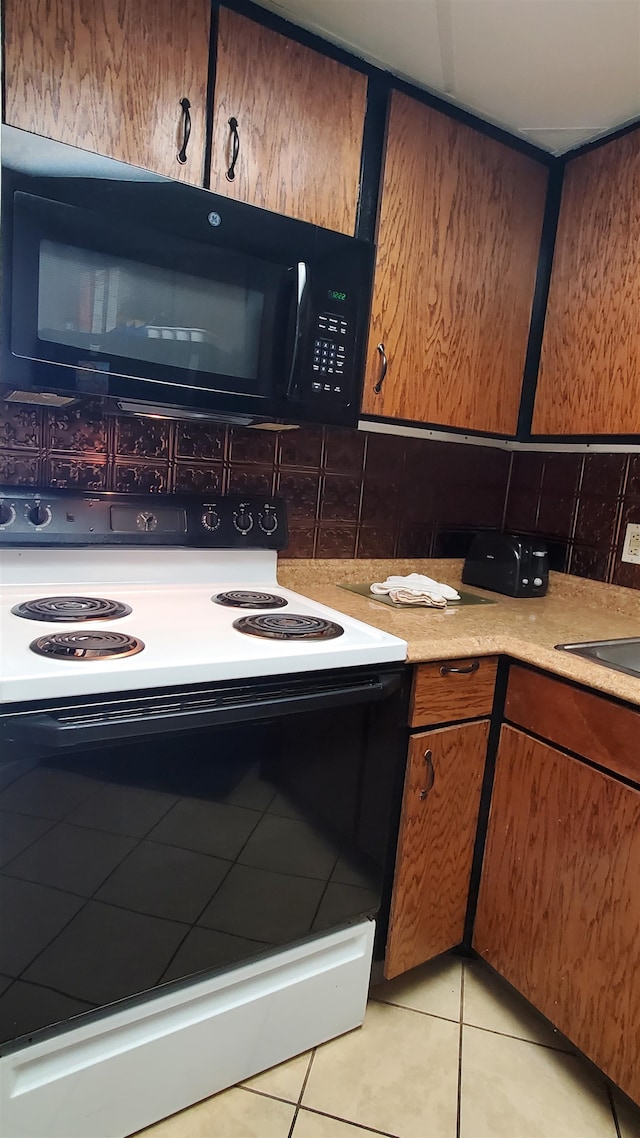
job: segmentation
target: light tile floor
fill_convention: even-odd
[[[403,1138],[640,1138],[640,1111],[609,1089],[605,1081],[546,1022],[483,965],[447,956],[372,990],[364,1026],[142,1131],[139,1138],[369,1138],[374,1134]]]

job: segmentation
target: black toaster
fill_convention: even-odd
[[[463,583],[477,586],[515,597],[545,596],[548,588],[548,556],[545,543],[536,538],[494,533],[481,533],[474,536],[464,564],[462,575]]]

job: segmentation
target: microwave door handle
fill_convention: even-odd
[[[298,360],[299,348],[302,332],[302,320],[305,296],[308,283],[308,265],[304,262],[298,262],[296,268],[296,278],[294,294],[295,316],[295,326],[292,351],[286,393],[287,399],[291,396],[297,385],[296,378],[296,371]]]
[[[303,691],[299,693],[280,693],[239,703],[221,701],[217,707],[214,699],[209,707],[179,708],[169,702],[165,710],[159,700],[155,709],[150,715],[141,708],[139,714],[131,713],[71,717],[58,719],[54,714],[32,714],[5,721],[3,733],[7,741],[43,748],[50,753],[78,747],[129,741],[136,738],[149,738],[163,734],[179,734],[208,727],[225,726],[298,713],[377,702],[390,696],[400,687],[401,675],[395,674],[333,688]]]

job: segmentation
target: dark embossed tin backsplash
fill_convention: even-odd
[[[551,567],[589,578],[640,589],[640,566],[621,562],[621,556],[626,525],[630,522],[640,522],[640,454],[608,453],[563,453],[521,452],[514,455],[505,515],[505,529],[509,531],[544,536],[549,544]]]
[[[332,428],[304,428],[278,433],[206,423],[199,424],[104,414],[100,403],[58,411],[0,402],[0,483],[11,485],[45,485],[126,492],[260,492],[281,494],[289,504],[291,541],[286,556],[321,557],[464,556],[471,534],[479,528],[543,535],[549,544],[552,568],[640,589],[640,567],[620,562],[625,523],[640,522],[640,455],[612,454],[515,453],[513,460],[505,450]]]
[[[0,480],[3,484],[69,487],[126,492],[280,493],[288,502],[291,538],[287,556],[346,557],[428,556],[433,553],[463,555],[471,532],[477,527],[497,529],[501,527],[510,457],[502,451],[333,428],[310,427],[280,432],[105,414],[100,403],[54,411],[6,401],[0,405]]]

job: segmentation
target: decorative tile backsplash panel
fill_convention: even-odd
[[[578,575],[640,589],[640,566],[627,564],[620,561],[627,522],[640,522],[640,455],[611,453],[578,454],[521,452],[514,454],[505,514],[505,529],[519,533],[536,534],[547,538],[550,550],[552,567]]]
[[[620,562],[626,523],[640,521],[640,455],[519,452],[512,456],[500,449],[330,428],[309,427],[277,433],[211,424],[195,424],[104,414],[100,404],[54,411],[0,402],[0,484],[51,486],[136,493],[277,493],[287,499],[291,534],[286,556],[323,557],[464,556],[473,531],[484,528],[544,536],[549,544],[552,568],[640,589],[640,567]]]
[[[510,459],[506,453],[488,449],[347,430],[313,427],[277,432],[103,414],[101,405],[53,411],[6,403],[0,405],[0,483],[12,485],[36,485],[125,492],[179,493],[278,493],[288,501],[291,536],[287,556],[345,557],[426,556],[435,551],[464,548],[474,528],[501,528]]]

